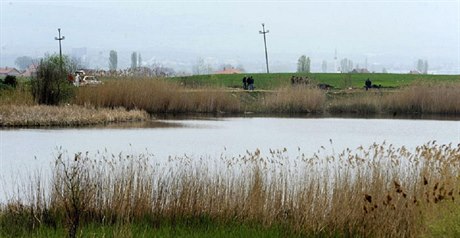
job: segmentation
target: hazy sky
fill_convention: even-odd
[[[61,28],[64,36],[63,51],[70,54],[73,48],[87,47],[89,53],[98,54],[106,60],[110,49],[119,51],[119,61],[128,63],[130,51],[140,51],[145,61],[153,59],[175,61],[193,60],[199,57],[216,59],[220,62],[232,62],[253,65],[253,71],[263,69],[264,58],[263,39],[259,32],[263,21],[269,31],[267,41],[271,64],[279,64],[294,70],[298,57],[303,54],[311,57],[313,62],[319,65],[322,60],[332,61],[337,48],[339,58],[350,58],[356,63],[363,64],[367,57],[369,64],[402,65],[413,65],[418,58],[427,59],[433,67],[440,65],[452,67],[460,73],[460,0],[443,1],[234,1],[21,1],[1,0],[1,66],[13,66],[15,57],[23,55],[38,56],[58,51],[58,44],[54,39],[57,34],[57,28]]]

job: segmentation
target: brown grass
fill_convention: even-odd
[[[263,102],[263,107],[265,112],[288,113],[298,113],[321,112],[326,99],[324,91],[314,88],[313,88],[300,85],[295,87],[290,87],[290,86],[278,89],[273,93],[266,96]]]
[[[387,111],[405,113],[414,113],[437,114],[460,114],[460,83],[442,83],[438,82],[436,83],[418,82],[408,87],[403,89],[399,92],[385,98],[383,109]]]
[[[91,105],[99,107],[124,107],[130,109],[136,108],[145,110],[151,113],[177,113],[190,112],[205,113],[228,112],[235,112],[239,110],[239,100],[230,94],[219,88],[186,89],[176,83],[168,82],[164,79],[127,79],[123,80],[114,80],[108,81],[103,85],[96,87],[89,87],[79,88],[75,99],[75,103],[81,105]]]
[[[391,92],[380,91],[375,89],[365,92],[359,93],[355,93],[337,98],[332,99],[326,110],[331,113],[352,113],[363,114],[386,113],[413,114],[445,114],[460,115],[460,109],[460,83],[453,82],[439,83],[417,82],[397,91]]]
[[[315,155],[311,157],[300,155],[295,158],[288,158],[282,150],[272,152],[264,158],[259,151],[242,156],[208,161],[187,157],[170,159],[168,163],[152,165],[151,154],[113,156],[100,154],[95,157],[79,154],[68,158],[62,153],[57,159],[52,189],[48,198],[43,198],[42,192],[36,192],[33,200],[42,202],[22,205],[36,212],[47,208],[54,220],[65,214],[69,225],[78,213],[80,223],[97,222],[105,224],[143,222],[146,218],[152,225],[185,220],[193,220],[205,217],[223,224],[237,221],[244,224],[280,225],[295,233],[313,236],[404,237],[418,237],[426,232],[425,218],[427,213],[435,212],[439,203],[457,203],[460,195],[460,146],[441,145],[430,143],[409,151],[404,147],[396,148],[391,145],[373,145],[368,148],[357,148],[354,152],[348,149],[337,155]],[[37,221],[43,221],[43,214],[37,213]],[[9,208],[3,207],[2,212],[7,213]],[[10,206],[14,208],[16,203],[12,202]]]
[[[5,90],[0,90],[0,105],[34,105],[36,104],[30,91],[29,85],[25,85],[24,83],[19,83],[15,89]]]
[[[383,96],[379,94],[371,93],[364,94],[354,95],[349,97],[331,100],[331,101],[326,110],[331,113],[345,113],[368,114],[372,114],[381,112],[381,105]]]
[[[41,106],[37,105],[33,106],[21,106],[7,105],[5,106],[0,106],[0,126],[5,126],[9,127],[14,126],[77,126],[84,125],[101,124],[113,122],[136,121],[149,119],[149,115],[143,111],[135,110],[128,111],[122,108],[110,109],[97,109],[88,107],[74,106]]]

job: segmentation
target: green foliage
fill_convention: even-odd
[[[12,88],[16,88],[18,82],[17,81],[16,76],[8,75],[7,75],[3,81],[3,84],[11,86]]]
[[[426,237],[460,237],[460,204],[448,201],[446,201],[441,204],[441,206],[437,207],[437,210],[427,215],[428,233],[427,231]]]
[[[71,73],[74,67],[71,62],[71,60],[66,56],[63,57],[61,62],[59,55],[49,55],[40,61],[37,70],[37,76],[32,78],[32,94],[36,102],[40,104],[52,105],[56,105],[69,99],[74,95],[74,89],[72,85],[67,82],[66,76]]]

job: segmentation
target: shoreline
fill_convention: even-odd
[[[73,128],[104,127],[132,127],[128,124],[135,123],[148,124],[148,127],[163,127],[166,126],[156,120],[189,120],[198,119],[198,120],[234,118],[293,118],[316,119],[334,118],[345,119],[360,119],[415,120],[437,120],[456,121],[460,120],[460,114],[407,113],[352,113],[348,112],[338,113],[325,112],[305,113],[284,113],[262,112],[236,112],[228,113],[224,112],[210,113],[184,112],[186,113],[148,113],[142,110],[126,110],[123,108],[110,109],[102,108],[97,109],[74,105],[70,106],[15,106],[14,112],[10,109],[5,109],[5,106],[0,106],[0,129],[28,128]],[[74,116],[75,110],[79,110],[81,115],[77,118],[72,118],[69,116]],[[44,115],[46,115],[42,118],[36,118]],[[39,112],[44,110],[49,112]]]

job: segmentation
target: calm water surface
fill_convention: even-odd
[[[150,128],[99,128],[57,129],[22,129],[0,130],[0,174],[12,171],[44,167],[49,167],[60,147],[70,153],[83,152],[94,153],[107,150],[110,154],[127,153],[143,153],[147,151],[153,154],[155,159],[161,160],[170,156],[215,157],[222,154],[229,156],[242,154],[260,149],[263,155],[268,153],[268,149],[280,149],[287,148],[289,152],[298,152],[298,147],[305,154],[314,154],[322,145],[328,150],[337,152],[347,148],[353,149],[361,145],[368,146],[375,142],[380,144],[384,141],[399,146],[405,145],[410,148],[435,140],[440,144],[449,143],[460,144],[460,121],[419,120],[359,119],[342,119],[254,118],[229,118],[212,120],[165,120],[163,126],[156,125]]]

